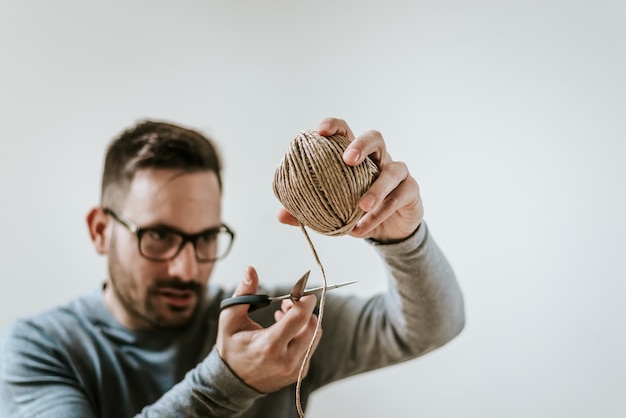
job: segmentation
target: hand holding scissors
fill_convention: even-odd
[[[310,269],[298,280],[291,290],[289,294],[278,296],[271,296],[264,294],[242,295],[224,299],[220,305],[220,311],[226,308],[233,306],[245,304],[250,304],[249,312],[268,306],[273,302],[285,299],[290,299],[296,303],[301,297],[311,294],[317,293],[322,291],[325,287],[318,287],[307,289],[305,289],[310,272]],[[351,284],[356,283],[356,281],[352,281],[326,286],[327,290],[335,289],[341,287]]]
[[[308,350],[317,326],[318,318],[313,313],[317,299],[311,295],[304,296],[290,307],[275,311],[274,316],[280,316],[271,326],[264,326],[254,321],[249,314],[249,304],[231,305],[220,313],[215,347],[220,356],[238,377],[251,387],[260,392],[267,393],[273,392],[297,381],[305,354]],[[248,267],[232,297],[249,296],[258,293],[258,275],[254,267]],[[318,333],[316,345],[322,334]],[[289,302],[288,298],[283,302]]]

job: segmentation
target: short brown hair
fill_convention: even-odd
[[[219,187],[222,188],[221,171],[222,167],[221,159],[215,144],[206,136],[194,130],[165,122],[147,120],[139,123],[125,130],[109,144],[105,159],[102,181],[101,202],[103,206],[113,207],[120,202],[125,195],[136,172],[142,169],[180,169],[186,172],[205,171],[213,171],[217,176]]]

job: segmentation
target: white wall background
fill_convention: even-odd
[[[90,246],[83,216],[98,200],[102,157],[108,140],[141,117],[165,118],[201,129],[218,139],[226,159],[225,219],[238,231],[235,251],[217,270],[213,280],[229,285],[238,282],[246,264],[256,265],[265,283],[290,282],[315,263],[300,231],[276,223],[278,204],[271,190],[272,174],[287,145],[299,129],[314,128],[323,116],[346,118],[356,133],[373,128],[384,132],[392,156],[406,162],[422,187],[427,222],[454,266],[466,297],[467,327],[450,345],[412,362],[334,384],[315,394],[308,417],[626,417],[626,302],[626,219],[626,4],[623,0],[407,1],[216,1],[110,0],[106,2],[0,0],[0,330],[16,317],[38,312],[90,290],[105,276],[105,263]],[[370,293],[384,285],[367,273],[381,269],[372,253],[359,239],[312,236],[331,280],[361,279],[356,292]]]

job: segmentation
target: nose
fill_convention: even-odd
[[[169,262],[169,273],[171,277],[177,277],[185,281],[190,281],[196,279],[199,273],[199,266],[196,258],[195,249],[191,242],[187,242],[176,257]]]

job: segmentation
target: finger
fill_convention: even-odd
[[[316,338],[312,347],[312,350],[315,351],[319,344],[323,333],[323,329],[320,327],[318,334],[317,333]],[[317,327],[317,323],[318,317],[317,315],[313,315],[313,319],[315,327]]]
[[[249,328],[249,325],[253,323],[248,316],[249,305],[245,304],[240,305],[235,305],[221,311],[219,318],[219,326],[225,330],[228,334],[233,333],[245,328]],[[258,290],[258,275],[256,271],[253,267],[248,267],[245,272],[243,278],[233,294],[233,297],[237,296],[255,294]]]
[[[274,310],[274,318],[275,322],[277,322],[281,320],[284,316],[284,312],[280,310],[276,310],[275,312]]]
[[[391,159],[387,152],[385,143],[381,133],[374,130],[370,130],[360,135],[353,140],[346,149],[343,154],[343,159],[346,164],[353,166],[355,166],[361,163],[369,156],[372,161],[382,170],[387,162],[391,161]]]
[[[317,131],[320,135],[324,136],[341,135],[351,140],[354,140],[354,135],[347,123],[343,120],[334,118],[324,118],[318,126]]]
[[[409,175],[409,170],[405,163],[401,162],[391,162],[386,165],[364,195],[359,199],[359,206],[363,211],[368,212],[372,210],[389,196],[400,184],[406,180]]]
[[[287,311],[293,307],[294,303],[294,302],[289,299],[283,299],[281,303],[281,306],[280,310],[276,310],[274,313],[274,317],[276,322],[282,318]],[[319,310],[317,306],[317,304],[313,311],[314,316],[317,317]]]
[[[283,207],[281,207],[278,212],[277,217],[279,221],[280,222],[284,224],[295,226],[299,226],[299,223],[297,219]]]
[[[289,350],[293,353],[295,358],[298,358],[297,362],[301,365],[309,346],[311,346],[311,354],[314,353],[318,346],[322,336],[322,327],[316,335],[315,330],[317,326],[317,318],[314,314],[305,328],[303,327],[299,335],[292,340],[289,345]],[[308,358],[305,368],[304,375],[308,372],[309,363],[312,356]],[[314,336],[315,340],[311,341]]]
[[[246,270],[243,278],[238,285],[234,293],[233,292],[233,297],[244,295],[256,294],[258,290],[258,274],[253,266],[249,266]]]
[[[314,295],[309,295],[303,297],[289,309],[284,314],[279,322],[268,328],[268,332],[277,340],[281,340],[286,343],[292,340],[302,329],[308,322],[313,315],[312,313],[317,301],[317,297]]]
[[[274,318],[277,323],[292,306],[293,306],[294,302],[289,299],[283,299],[281,302],[281,306],[280,310],[276,310],[274,313]]]
[[[413,177],[409,177],[383,199],[371,210],[364,215],[359,221],[351,233],[355,236],[363,237],[367,236],[384,222],[387,221],[385,225],[385,231],[379,231],[383,234],[376,238],[383,241],[405,238],[410,235],[421,221],[423,214],[422,202],[419,193],[419,188]],[[390,219],[393,215],[393,221]]]
[[[281,310],[284,312],[286,312],[294,306],[295,302],[290,299],[283,299],[281,302]]]

